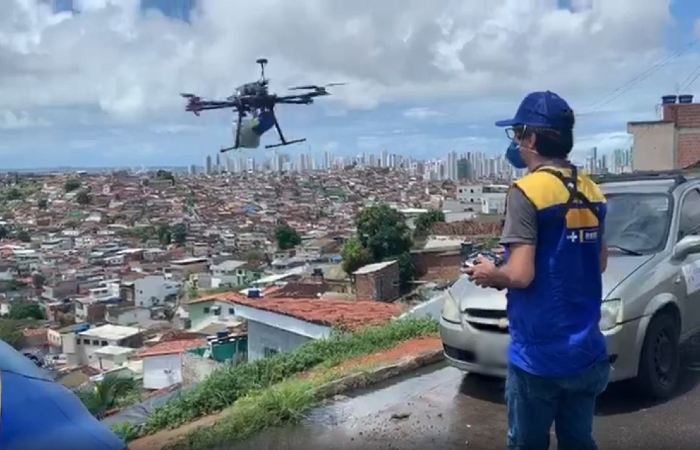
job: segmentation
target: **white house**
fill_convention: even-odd
[[[75,350],[78,365],[90,365],[99,369],[99,360],[95,353],[105,347],[111,346],[137,348],[141,347],[143,340],[142,330],[136,328],[108,324],[81,332],[75,337]],[[67,353],[64,346],[64,352]]]
[[[221,280],[220,285],[239,286],[239,277],[238,269],[247,263],[244,261],[228,260],[230,261],[224,261],[217,265],[212,265],[210,270],[213,277],[219,278]]]
[[[136,353],[136,349],[128,347],[113,346],[109,345],[95,351],[94,356],[97,361],[95,368],[96,368],[102,371],[108,371],[123,365],[128,361],[128,358]]]
[[[146,327],[150,321],[151,317],[150,309],[136,306],[115,307],[108,307],[106,313],[106,321],[112,324],[124,326],[137,326]]]
[[[132,292],[126,295],[128,300],[133,301],[136,306],[146,308],[151,308],[155,306],[163,306],[166,301],[175,301],[180,291],[180,283],[168,279],[163,275],[151,275],[129,282],[123,282],[122,286]]]
[[[166,342],[161,343],[140,353],[139,355],[143,362],[143,381],[145,389],[162,389],[182,382],[183,354],[192,349],[206,346],[208,342],[204,339],[191,339]]]
[[[508,187],[507,185],[460,185],[457,189],[457,199],[460,203],[468,205],[473,211],[480,212],[484,214],[503,214],[505,211],[505,203]]]

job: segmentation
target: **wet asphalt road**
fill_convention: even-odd
[[[444,364],[438,364],[405,377],[375,387],[370,391],[354,391],[349,398],[340,399],[312,412],[303,424],[267,431],[245,442],[221,450],[257,450],[280,449],[298,450],[405,449],[410,450],[505,449],[506,424],[502,382],[467,375]],[[692,369],[700,362],[700,346],[686,352],[681,385],[676,396],[667,402],[655,404],[642,400],[629,383],[614,384],[600,397],[594,431],[600,449],[700,449],[700,371]],[[557,448],[553,435],[552,448]]]

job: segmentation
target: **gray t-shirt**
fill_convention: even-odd
[[[537,241],[538,228],[537,221],[537,209],[530,199],[517,187],[513,186],[508,192],[506,202],[506,206],[505,221],[500,242],[503,245],[516,244],[525,244],[536,245]],[[602,241],[605,242],[603,230],[601,226]],[[553,163],[550,165],[558,165],[563,163]]]
[[[537,241],[537,210],[535,206],[527,196],[518,187],[512,187],[508,192],[506,202],[506,208],[505,221],[500,242],[503,245],[516,244],[528,244],[535,245]]]

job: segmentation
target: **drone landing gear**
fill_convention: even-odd
[[[293,144],[304,142],[306,141],[305,137],[304,139],[300,139],[289,141],[283,141],[282,143],[267,145],[264,147],[267,149],[275,148]]]
[[[267,149],[276,148],[297,143],[305,142],[307,139],[300,139],[289,141],[286,140],[284,136],[273,109],[272,111],[272,116],[274,123],[274,125],[278,133],[281,142],[277,144],[266,145],[265,148]]]

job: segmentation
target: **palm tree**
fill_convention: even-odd
[[[120,399],[132,393],[136,388],[136,383],[134,379],[115,376],[107,376],[102,381],[95,383],[92,390],[78,392],[78,396],[91,414],[100,419],[105,412],[115,407]]]

